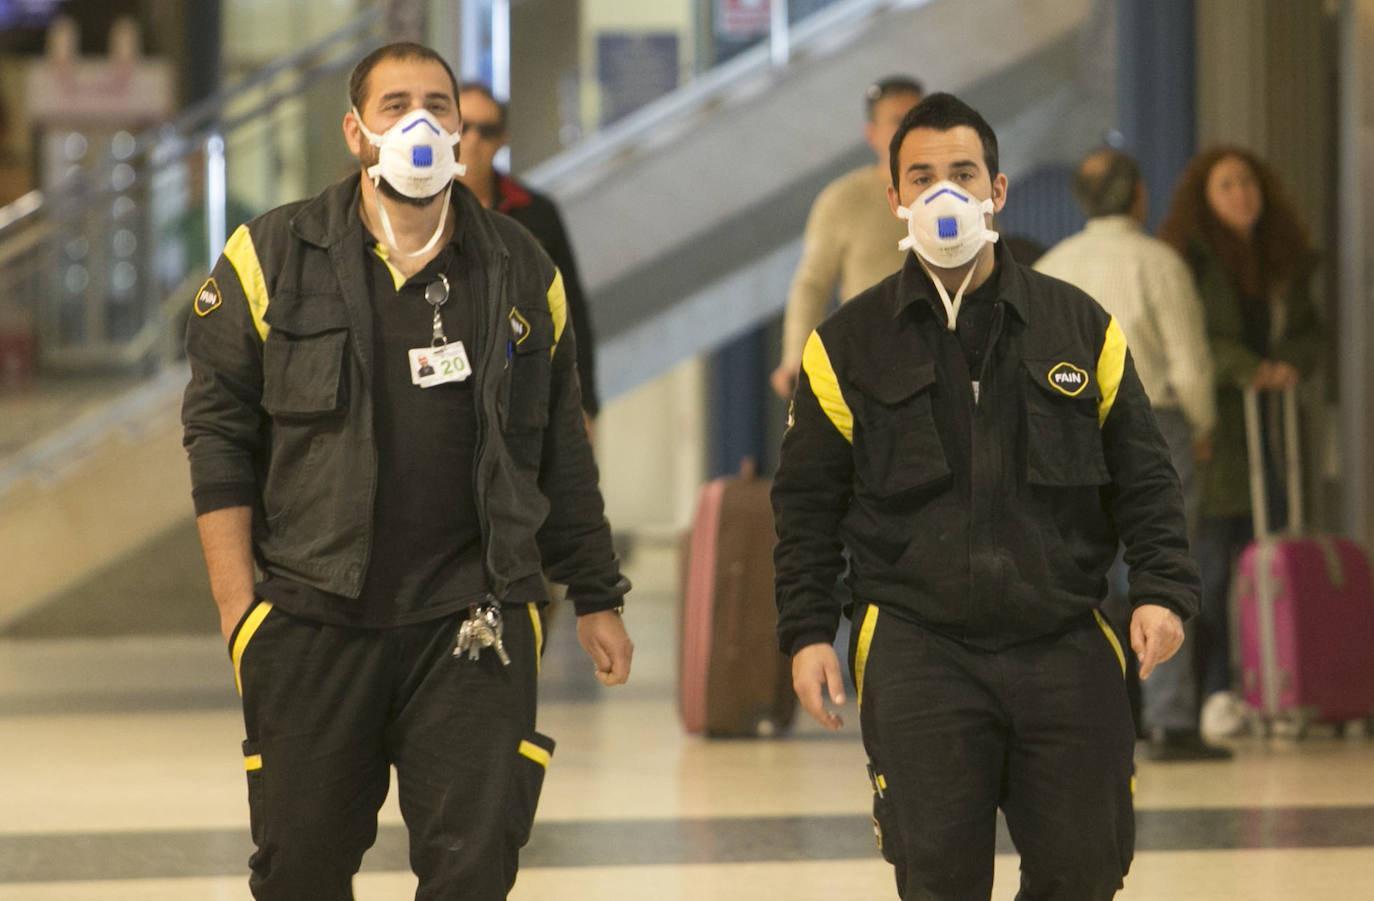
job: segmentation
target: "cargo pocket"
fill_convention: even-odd
[[[1089,370],[1066,361],[1026,360],[1027,383],[1025,390],[1027,433],[1027,480],[1030,484],[1051,487],[1076,487],[1101,485],[1109,482],[1110,477],[1102,447],[1098,418],[1099,387]]]
[[[857,476],[872,494],[881,497],[893,496],[936,485],[949,476],[950,471],[936,426],[932,405],[936,377],[934,363],[925,363],[881,372],[855,372],[855,380],[865,399],[859,426],[853,435]]]
[[[507,840],[512,860],[529,839],[542,786],[555,746],[554,740],[540,733],[532,732],[518,746],[519,758],[516,762],[512,779],[512,788],[507,811]]]
[[[547,308],[529,308],[513,307],[509,313],[510,333],[508,348],[509,367],[503,425],[507,430],[542,429],[548,424],[550,399],[551,357],[554,344],[554,327],[552,317]]]
[[[241,744],[247,780],[248,799],[250,818],[250,833],[256,847],[261,848],[263,844],[265,787],[264,782],[263,761],[257,742],[246,740]]]
[[[901,836],[895,818],[884,775],[870,762],[867,766],[868,775],[873,792],[873,826],[877,848],[884,860],[894,865],[898,865],[901,857]]]
[[[264,341],[262,368],[263,377],[262,400],[264,409],[275,418],[312,418],[342,410],[346,402],[343,365],[348,336],[348,318],[342,300],[336,297],[287,296],[272,304],[264,315],[271,328]]]

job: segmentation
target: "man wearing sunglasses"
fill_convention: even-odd
[[[584,293],[569,239],[562,220],[552,199],[522,184],[508,174],[500,172],[494,166],[495,155],[507,142],[507,105],[497,100],[489,87],[481,82],[465,82],[460,87],[460,104],[463,114],[462,158],[467,170],[458,179],[474,193],[483,206],[508,215],[530,231],[549,255],[562,274],[569,312],[577,342],[576,367],[581,384],[583,411],[589,434],[599,406],[595,383],[595,359],[592,332]]]

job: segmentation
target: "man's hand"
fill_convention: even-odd
[[[235,628],[248,610],[254,604],[255,596],[251,593],[241,599],[222,601],[216,599],[220,620],[220,626],[223,639],[227,646]]]
[[[845,700],[839,660],[832,646],[824,643],[816,643],[802,648],[792,657],[792,676],[794,689],[804,710],[823,726],[833,731],[842,727],[843,722],[839,714],[825,708],[826,695],[828,689],[829,699],[836,707],[842,706]]]
[[[1205,463],[1211,460],[1213,452],[1213,439],[1211,434],[1198,439],[1193,442],[1193,460],[1200,463]]]
[[[799,377],[800,369],[799,365],[785,363],[778,366],[770,376],[770,383],[775,393],[784,400],[792,400]]]
[[[1146,680],[1157,664],[1161,663],[1173,656],[1182,644],[1184,636],[1182,621],[1176,613],[1166,607],[1150,604],[1142,604],[1134,610],[1130,623],[1130,642],[1139,662],[1139,676],[1141,680]]]
[[[628,679],[633,651],[633,643],[629,637],[620,614],[611,609],[577,616],[577,633],[580,644],[594,662],[597,678],[603,685],[610,686],[624,684]]]
[[[1299,374],[1296,368],[1288,363],[1280,361],[1271,361],[1269,374],[1270,382],[1269,387],[1275,390],[1282,390],[1297,386],[1299,379]]]

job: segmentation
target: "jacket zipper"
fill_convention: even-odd
[[[473,487],[482,539],[483,563],[492,592],[488,596],[488,600],[497,601],[505,597],[507,586],[498,578],[491,560],[492,549],[489,518],[486,511],[486,496],[482,488],[482,476],[486,469],[487,433],[492,424],[488,420],[488,410],[495,415],[497,405],[494,400],[489,407],[486,401],[486,376],[499,360],[502,374],[510,367],[510,355],[499,356],[499,313],[503,305],[509,258],[503,256],[495,275],[495,283],[489,288],[491,302],[477,306],[476,332],[487,340],[484,357],[485,364],[476,374],[476,395],[483,400],[478,407],[475,465],[473,469]]]

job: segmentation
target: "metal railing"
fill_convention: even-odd
[[[115,369],[153,372],[176,356],[179,340],[168,337],[184,319],[189,282],[201,277],[224,244],[228,230],[252,213],[303,195],[303,182],[328,183],[335,173],[310,173],[310,142],[302,127],[303,99],[316,86],[345,75],[364,54],[381,43],[384,23],[381,9],[373,6],[323,39],[273,63],[187,108],[173,120],[137,134],[118,132],[92,163],[75,169],[61,184],[45,192],[34,191],[0,210],[0,324],[29,329],[37,346],[38,365],[46,372],[84,372]],[[228,189],[227,148],[238,143],[239,182],[251,185],[251,196],[237,201]]]

